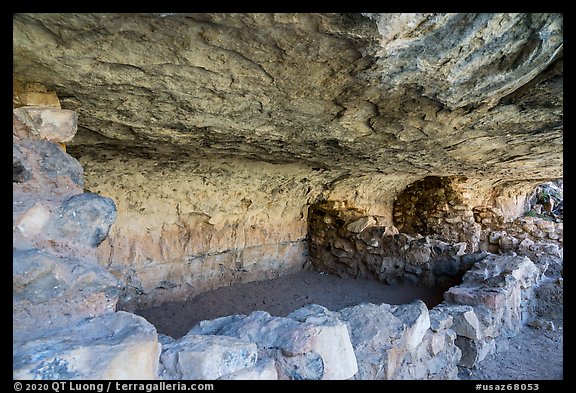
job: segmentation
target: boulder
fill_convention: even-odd
[[[404,335],[404,341],[408,350],[413,350],[421,343],[424,336],[430,328],[430,320],[427,306],[422,300],[415,300],[412,303],[398,306],[392,311],[393,315],[400,319],[406,327]]]
[[[80,319],[113,312],[116,306],[121,287],[121,283],[109,272],[95,261],[88,258],[80,259],[54,255],[38,249],[29,249],[13,251],[13,320],[15,332],[53,327],[65,327],[76,322]]]
[[[36,162],[40,170],[34,175],[38,177],[43,177],[56,180],[60,177],[68,177],[70,181],[81,189],[84,185],[83,173],[83,169],[80,163],[74,158],[66,153],[55,143],[44,140],[23,140],[19,142],[19,148],[28,162]]]
[[[495,346],[495,341],[491,339],[487,340],[474,340],[462,336],[458,336],[455,342],[462,354],[460,361],[458,365],[462,367],[471,368],[476,366],[485,358],[487,354],[494,350]]]
[[[77,324],[56,329],[38,330],[31,334],[13,337],[13,379],[74,380],[128,379],[132,380],[147,379],[157,379],[160,349],[155,328],[143,318],[123,311],[121,311],[79,321]]]
[[[55,221],[53,227],[56,236],[60,238],[65,238],[92,247],[96,247],[104,240],[116,218],[116,207],[113,200],[93,193],[85,193],[72,196],[61,203],[58,217]]]
[[[226,336],[210,335],[200,335],[188,334],[179,339],[170,341],[164,340],[160,357],[161,367],[161,378],[169,380],[177,379],[194,380],[204,379],[211,380],[246,369],[255,367],[257,359],[257,348],[256,344]]]
[[[358,372],[354,378],[362,380],[371,379],[394,379],[405,354],[405,350],[401,345],[403,336],[406,331],[406,327],[402,320],[392,313],[392,306],[385,304],[378,305],[372,304],[363,304],[343,309],[339,312],[340,318],[346,323],[358,365]]]
[[[330,311],[322,306],[312,304],[299,309],[291,313],[286,317],[298,320],[299,322],[311,324],[317,329],[317,331],[311,351],[321,355],[324,367],[324,373],[322,379],[327,380],[335,380],[348,379],[354,376],[358,370],[358,366],[346,324],[338,319],[338,314]]]

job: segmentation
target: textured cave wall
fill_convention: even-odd
[[[327,203],[334,217],[344,213],[346,225],[364,218],[376,235],[395,236],[399,229],[414,235],[423,228],[402,228],[398,213],[412,211],[415,216],[428,217],[424,232],[445,241],[467,243],[466,252],[486,248],[493,224],[501,229],[522,215],[537,184],[562,177],[563,89],[563,18],[561,14],[153,14],[14,14],[13,19],[14,104],[58,105],[78,112],[78,132],[66,148],[84,167],[86,189],[115,199],[119,214],[107,240],[97,249],[99,260],[127,285],[121,300],[128,309],[184,297],[229,283],[272,277],[302,268],[309,258],[307,241],[319,233],[310,231],[309,208]],[[436,281],[418,266],[421,253],[437,244],[414,245],[412,275],[433,285]],[[401,275],[393,260],[365,274],[393,280]],[[328,238],[327,260],[335,259],[340,249]],[[426,179],[447,179],[445,186],[428,185]],[[460,247],[446,251],[463,263]],[[413,239],[404,236],[404,244],[411,250]],[[458,271],[459,267],[448,264],[442,271]],[[441,199],[441,189],[455,197]],[[319,252],[311,255],[323,264]]]
[[[117,203],[118,217],[108,237],[98,249],[99,260],[126,283],[127,288],[122,298],[123,306],[129,308],[150,306],[162,301],[180,300],[213,288],[234,283],[276,277],[280,275],[302,270],[307,259],[307,207],[320,191],[321,177],[318,171],[297,164],[279,165],[234,159],[162,161],[104,151],[98,156],[80,155],[79,160],[90,175],[86,178],[85,188],[112,198]]]

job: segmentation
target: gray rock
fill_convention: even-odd
[[[76,379],[98,380],[103,379],[157,379],[160,350],[155,328],[143,318],[123,311],[120,311],[81,321],[76,324],[62,328],[36,331],[32,334],[21,336],[15,335],[13,341],[13,379],[43,379],[47,380]]]
[[[441,175],[457,170],[463,174],[488,161],[500,162],[512,177],[526,174],[526,168],[505,157],[532,155],[531,169],[538,171],[534,178],[561,175],[562,143],[558,130],[562,123],[562,81],[563,15],[547,13],[449,13],[323,14],[275,15],[246,13],[155,16],[147,14],[22,14],[14,15],[13,73],[50,86],[58,86],[58,93],[77,110],[83,127],[76,137],[77,143],[96,146],[102,141],[122,147],[136,142],[147,147],[177,145],[206,155],[218,151],[271,161],[313,161],[322,166],[367,172],[393,166],[398,174]],[[455,129],[474,128],[479,136],[464,136],[456,142]],[[123,34],[119,45],[116,26],[131,26],[134,35]],[[506,136],[507,131],[526,129],[527,133]],[[537,148],[545,149],[537,159],[530,151]],[[421,156],[416,164],[411,156],[415,151]],[[341,77],[331,78],[327,70],[333,70]],[[546,138],[554,139],[555,143],[542,144]],[[444,146],[450,146],[450,154],[444,154]],[[538,129],[538,138],[528,137]],[[221,33],[233,28],[235,33]]]
[[[316,334],[310,350],[321,355],[323,363],[324,373],[321,379],[328,380],[335,380],[348,379],[354,376],[358,370],[358,366],[346,324],[339,320],[338,314],[318,305],[309,305],[295,311],[288,315],[288,318],[292,318],[304,323],[313,325],[316,329]]]
[[[463,282],[469,285],[479,284],[496,288],[501,287],[509,287],[517,284],[522,288],[527,288],[538,282],[541,278],[541,272],[529,258],[523,256],[495,255],[490,255],[475,264],[473,268],[467,271],[463,277]]]
[[[59,215],[54,224],[54,228],[57,235],[91,247],[96,247],[104,240],[116,218],[116,207],[113,200],[93,193],[86,193],[73,196],[63,201],[60,206]]]
[[[27,181],[31,176],[29,164],[27,162],[21,151],[16,144],[13,144],[13,182],[19,182],[21,183]]]
[[[61,176],[67,176],[76,184],[81,187],[84,187],[83,173],[83,169],[80,163],[74,158],[66,153],[55,143],[43,140],[35,141],[24,140],[20,142],[22,146],[33,151],[39,155],[39,164],[41,171],[41,176],[45,176],[49,178],[55,178]]]
[[[236,372],[223,376],[218,379],[223,380],[278,380],[278,373],[275,366],[275,360],[268,358],[259,359],[257,363],[252,367],[240,370]]]
[[[438,332],[447,329],[451,327],[453,323],[453,317],[449,314],[445,312],[440,310],[439,308],[435,307],[429,311],[430,327],[434,332]]]
[[[20,331],[25,331],[59,326],[64,327],[71,324],[80,319],[107,313],[114,311],[120,291],[121,283],[109,272],[94,260],[69,258],[57,256],[37,249],[17,250],[13,252],[13,307],[14,327]]]
[[[19,300],[24,299],[34,304],[42,303],[52,298],[59,296],[64,292],[72,285],[74,280],[72,270],[73,264],[66,263],[65,259],[61,258],[34,249],[32,250],[18,250],[13,253],[13,294],[14,300]]]
[[[161,379],[181,379],[190,380],[207,379],[211,380],[255,366],[257,359],[257,348],[256,344],[240,340],[232,337],[213,335],[198,335],[188,334],[177,340],[166,342],[162,345],[162,352],[160,358],[162,364]]]
[[[276,355],[275,358],[276,368],[278,371],[278,379],[283,380],[322,380],[325,373],[323,360],[321,355],[315,352],[309,352],[289,357]]]
[[[495,340],[473,340],[459,335],[456,339],[456,344],[463,354],[458,365],[463,367],[472,368],[479,364],[487,355],[489,353],[495,349]]]
[[[484,251],[478,251],[472,253],[466,254],[462,256],[461,257],[461,261],[463,265],[467,268],[469,268],[475,263],[485,258],[485,257],[489,255],[490,254]]]
[[[534,290],[534,315],[542,319],[549,319],[553,321],[562,320],[564,315],[563,302],[563,286],[560,280],[550,280],[542,284]]]
[[[465,337],[476,341],[481,339],[481,326],[472,306],[466,305],[456,305],[450,306],[442,304],[443,305],[438,306],[442,312],[444,312],[452,316],[453,322],[451,329],[459,336]]]
[[[405,354],[405,349],[401,346],[406,327],[402,320],[393,314],[391,306],[384,304],[380,305],[370,304],[363,304],[347,308],[339,311],[340,317],[347,324],[358,365],[358,372],[354,378],[363,380],[386,379],[393,379],[398,371]]]
[[[219,321],[218,325],[211,330],[208,323],[201,326],[192,328],[188,334],[207,334],[204,332],[211,332],[210,334],[224,335],[237,338],[249,342],[253,342],[265,348],[279,348],[285,356],[293,356],[309,352],[314,342],[310,339],[315,336],[317,332],[312,325],[299,322],[291,318],[275,317],[264,311],[255,311],[248,315]]]
[[[191,329],[188,334],[215,334],[228,336],[255,343],[261,348],[268,349],[279,349],[274,354],[279,377],[286,376],[291,378],[300,379],[308,376],[313,379],[346,379],[352,377],[357,371],[356,361],[346,325],[338,319],[336,314],[318,305],[309,305],[292,313],[287,317],[272,317],[268,312],[256,311],[247,316],[237,316],[220,318],[212,322],[206,321]],[[297,368],[297,371],[283,370],[283,367]],[[314,370],[304,370],[307,365],[313,366]],[[321,367],[320,369],[316,354],[319,356]],[[296,357],[291,360],[282,359]]]
[[[411,303],[397,307],[391,312],[405,324],[406,328],[404,335],[404,341],[408,350],[413,350],[421,343],[424,336],[430,328],[430,320],[427,306],[422,300],[416,300]]]

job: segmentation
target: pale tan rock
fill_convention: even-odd
[[[53,142],[69,142],[76,135],[78,124],[77,113],[73,111],[39,106],[24,106],[13,110],[16,117],[23,123],[29,127],[31,135],[35,139],[44,139]]]
[[[346,228],[348,231],[356,233],[360,233],[361,232],[368,227],[372,226],[376,224],[376,222],[373,217],[363,217],[349,224]]]
[[[288,315],[288,317],[296,319],[300,321],[314,325],[317,330],[311,350],[319,354],[322,358],[324,369],[323,380],[340,380],[352,378],[358,371],[357,360],[350,339],[350,334],[346,324],[339,320],[336,313],[331,312],[323,307],[313,305],[306,306]]]
[[[15,107],[28,106],[43,106],[52,107],[60,109],[61,108],[60,101],[54,91],[50,91],[44,86],[38,83],[29,83],[23,82],[17,79],[13,79],[13,104]]]
[[[51,217],[52,211],[46,206],[40,202],[37,202],[22,215],[19,218],[15,224],[16,228],[21,232],[24,237],[31,238],[36,237],[42,234],[44,228],[45,228]]]
[[[399,233],[398,229],[394,226],[386,226],[385,233],[384,231],[384,236],[391,236],[399,234]]]

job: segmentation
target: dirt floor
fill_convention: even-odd
[[[461,368],[458,378],[465,380],[563,380],[563,325],[555,326],[555,331],[532,328],[528,326],[524,326],[518,335],[502,341],[494,353],[490,354],[474,369],[469,370]]]
[[[285,316],[291,312],[307,304],[316,303],[335,311],[364,302],[396,304],[408,303],[418,298],[422,300],[431,308],[442,301],[442,294],[448,288],[434,289],[422,288],[407,284],[392,286],[385,285],[379,282],[338,277],[314,272],[306,271],[265,281],[247,283],[215,289],[197,296],[185,302],[174,302],[135,312],[156,326],[158,332],[176,338],[183,336],[199,321],[237,314],[247,314],[256,310],[266,311],[275,316]],[[555,331],[536,329],[525,326],[516,337],[504,340],[499,344],[495,353],[490,355],[475,369],[462,369],[459,375],[459,379],[488,380],[550,380],[563,378],[563,333],[562,326],[557,326]]]
[[[266,311],[275,316],[285,316],[306,304],[315,303],[334,311],[365,302],[374,303],[403,304],[419,298],[430,308],[442,301],[443,289],[420,288],[409,284],[390,286],[371,280],[358,280],[351,278],[345,278],[309,271],[304,271],[270,280],[245,283],[211,290],[197,296],[186,302],[171,302],[155,307],[135,312],[156,326],[158,332],[176,338],[183,336],[199,321],[213,319],[224,316],[238,314],[248,314],[256,310]]]

